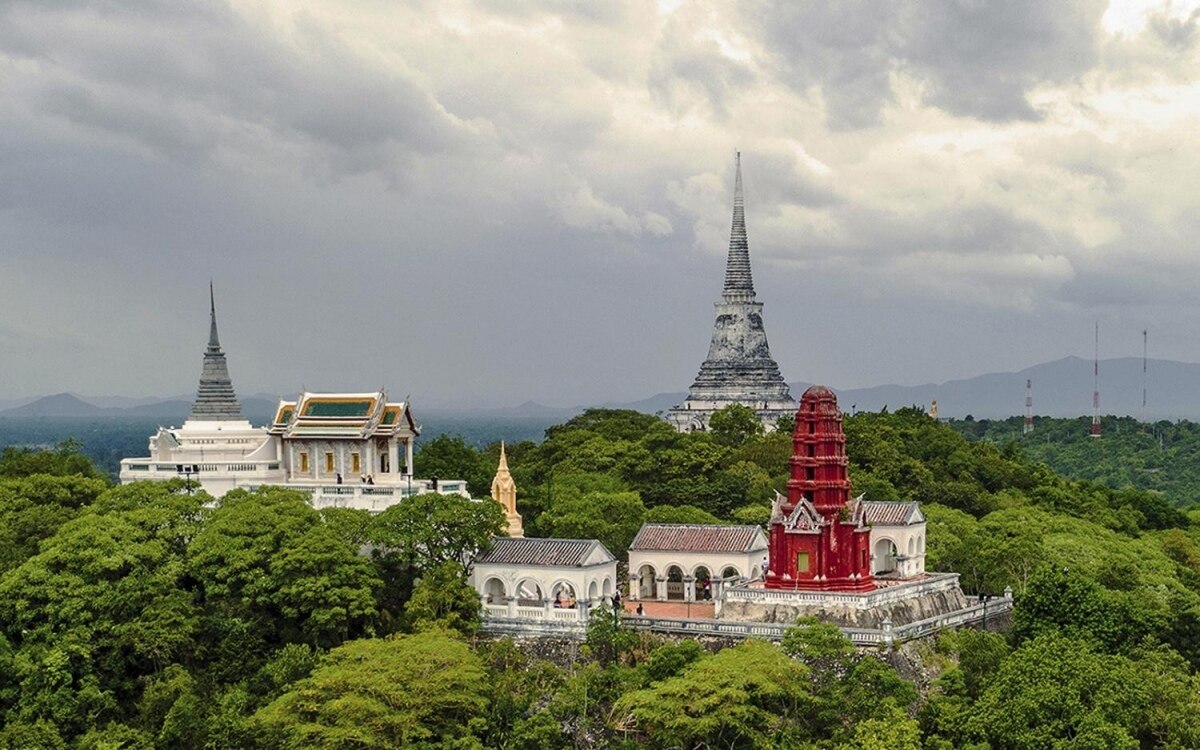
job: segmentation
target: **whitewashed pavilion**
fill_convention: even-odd
[[[269,427],[255,427],[243,416],[219,341],[215,309],[210,290],[210,335],[196,401],[190,415],[181,427],[161,428],[149,439],[149,456],[121,460],[120,482],[190,478],[216,498],[235,488],[253,489],[265,485],[286,487],[309,492],[315,507],[347,507],[379,512],[411,495],[432,492],[469,496],[465,481],[454,479],[418,479],[414,476],[413,445],[420,432],[407,402],[389,402],[385,390],[357,393],[303,393],[294,400],[281,400]]]

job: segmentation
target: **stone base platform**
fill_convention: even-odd
[[[794,623],[798,617],[813,616],[841,627],[875,629],[897,627],[944,616],[967,608],[971,605],[961,590],[958,573],[928,573],[919,578],[903,581],[880,580],[875,591],[858,593],[851,592],[796,591],[767,589],[759,582],[726,589],[716,612],[716,619],[743,622]]]

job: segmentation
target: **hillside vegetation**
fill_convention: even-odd
[[[1200,424],[1185,421],[1142,424],[1133,417],[1103,417],[1101,438],[1090,437],[1090,418],[1060,419],[1036,417],[1034,432],[1023,436],[1023,418],[1015,417],[1003,420],[952,420],[948,424],[972,441],[986,441],[1002,446],[1015,442],[1030,459],[1045,463],[1056,472],[1070,477],[1093,480],[1114,488],[1132,487],[1159,493],[1171,504],[1181,507],[1200,503]]]
[[[479,606],[461,563],[484,546],[503,520],[497,505],[431,495],[415,497],[375,517],[345,509],[314,511],[300,494],[278,489],[229,493],[218,503],[180,482],[113,487],[69,444],[49,453],[8,448],[0,462],[0,748],[125,748],[502,748],[516,750],[583,748],[842,748],[908,750],[1055,748],[1187,748],[1200,746],[1200,676],[1200,513],[1173,508],[1157,494],[1062,478],[1016,449],[968,440],[914,410],[892,414],[860,414],[845,421],[854,482],[871,497],[920,498],[929,518],[929,566],[960,572],[971,591],[1016,590],[1013,631],[1006,636],[972,631],[946,634],[923,653],[933,686],[911,684],[895,670],[891,654],[857,653],[835,628],[803,621],[779,646],[755,640],[711,654],[694,642],[669,643],[631,633],[603,609],[594,617],[587,641],[568,668],[537,660],[505,640],[478,638]],[[530,533],[599,536],[621,555],[641,520],[762,520],[774,487],[782,487],[790,451],[788,435],[759,435],[747,415],[731,409],[708,435],[678,435],[654,418],[630,412],[593,411],[549,430],[545,442],[512,445],[508,453]],[[465,476],[480,495],[494,470],[497,445],[480,452],[454,437],[426,441],[420,459],[443,476]]]

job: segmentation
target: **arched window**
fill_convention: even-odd
[[[695,568],[692,574],[695,580],[695,599],[699,601],[708,601],[712,599],[712,576],[709,570],[706,566],[700,565]]]
[[[880,574],[894,572],[896,568],[896,560],[897,552],[895,544],[890,539],[880,539],[875,545],[874,549],[875,565],[874,574]]]
[[[683,600],[685,597],[685,590],[683,580],[683,572],[677,565],[671,565],[667,571],[667,598],[670,600]]]
[[[554,586],[552,596],[553,606],[557,608],[575,608],[577,605],[577,598],[575,590],[571,584],[564,582],[560,582]]]
[[[485,603],[490,604],[505,604],[506,592],[504,584],[499,578],[492,577],[487,580],[484,587],[484,595]]]
[[[652,599],[656,597],[656,570],[651,564],[644,564],[638,569],[639,581],[639,598],[644,599]]]
[[[516,595],[518,600],[518,606],[531,607],[543,607],[544,593],[539,585],[535,582],[531,580],[525,580],[518,584],[516,591]]]

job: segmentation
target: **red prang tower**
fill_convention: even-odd
[[[764,585],[772,589],[851,591],[869,591],[874,589],[870,558],[870,529],[866,524],[861,497],[852,500],[841,414],[834,394],[825,386],[813,386],[804,393],[797,413],[786,498],[777,494],[769,527],[769,566]]]

